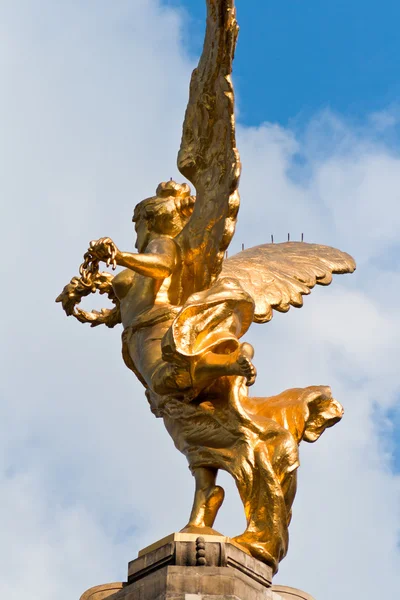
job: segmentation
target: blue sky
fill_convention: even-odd
[[[53,300],[77,270],[90,240],[109,235],[121,250],[133,251],[132,209],[137,202],[153,193],[160,181],[181,177],[175,166],[190,76],[202,44],[204,0],[35,0],[1,0],[0,5],[0,191],[5,255],[0,267],[6,293],[0,296],[1,331],[0,428],[0,514],[5,515],[0,544],[0,595],[8,600],[45,600],[78,598],[88,587],[126,578],[126,564],[140,549],[185,525],[194,487],[184,458],[176,451],[160,420],[151,415],[142,388],[121,361],[120,330],[91,329],[65,317]],[[313,0],[237,0],[240,35],[234,76],[239,104],[238,145],[243,164],[238,228],[229,252],[268,241],[273,232],[277,241],[305,232],[305,239],[340,248],[355,256],[359,268],[353,276],[336,277],[331,287],[315,289],[302,309],[275,316],[269,325],[252,327],[246,339],[255,345],[258,376],[253,395],[272,395],[290,387],[325,384],[345,407],[345,419],[313,445],[303,444],[289,552],[279,571],[277,583],[305,589],[319,600],[391,598],[400,585],[400,446],[398,442],[400,426],[400,269],[399,258],[400,204],[399,12],[396,2],[317,2]],[[236,535],[244,524],[242,507],[232,483],[223,473],[220,480],[228,495],[215,527],[228,535]],[[371,577],[371,549],[373,553],[375,577]],[[98,309],[104,297],[92,299]]]
[[[268,120],[286,125],[294,119],[307,119],[318,111],[328,107],[356,120],[363,119],[369,113],[381,110],[397,100],[400,94],[400,40],[398,32],[400,17],[400,4],[395,0],[361,0],[325,2],[318,0],[287,0],[282,2],[267,0],[260,1],[238,0],[237,7],[241,30],[235,66],[235,79],[240,95],[241,120],[248,125],[256,125],[263,121]],[[205,13],[203,3],[191,0],[167,0],[167,5],[183,7],[191,13],[186,40],[193,54],[198,53],[201,47]]]

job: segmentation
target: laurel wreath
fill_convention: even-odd
[[[55,302],[60,302],[67,316],[72,316],[82,323],[88,323],[93,327],[101,325],[105,325],[111,329],[121,322],[120,308],[118,299],[115,295],[112,285],[113,276],[107,272],[99,272],[99,261],[88,251],[84,257],[84,261],[80,268],[80,277],[73,277],[57,298]],[[88,312],[78,306],[83,298],[98,291],[102,295],[106,295],[112,302],[115,306],[110,309],[104,308],[99,311],[95,310]]]

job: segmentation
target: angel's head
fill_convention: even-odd
[[[160,184],[156,191],[156,195],[140,202],[135,208],[132,220],[135,224],[135,229],[137,237],[135,247],[141,252],[145,249],[149,241],[150,235],[164,235],[173,238],[178,235],[188,221],[194,209],[195,197],[190,195],[190,187],[186,184],[179,184],[171,180]]]

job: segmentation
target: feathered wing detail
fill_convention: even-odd
[[[236,278],[244,289],[255,301],[254,321],[258,323],[268,322],[273,317],[273,310],[287,312],[291,306],[299,307],[303,305],[303,295],[308,295],[316,284],[327,285],[331,283],[333,274],[353,273],[357,265],[351,256],[337,249],[325,246],[300,242],[289,242],[280,244],[267,244],[248,249],[224,261],[221,277],[229,277]]]
[[[196,201],[192,217],[183,230],[175,239],[182,252],[182,303],[193,293],[206,289],[215,281],[221,269],[225,251],[233,236],[239,204],[238,188],[241,166],[235,138],[234,93],[231,78],[232,66],[238,31],[234,4],[234,0],[207,0],[207,25],[203,51],[198,67],[194,70],[191,81],[189,101],[185,117],[181,146],[178,156],[178,169],[196,187]]]

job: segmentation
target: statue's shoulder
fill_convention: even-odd
[[[168,253],[175,253],[179,247],[175,239],[168,236],[161,236],[154,239],[150,242],[146,248],[145,253],[165,254]]]

